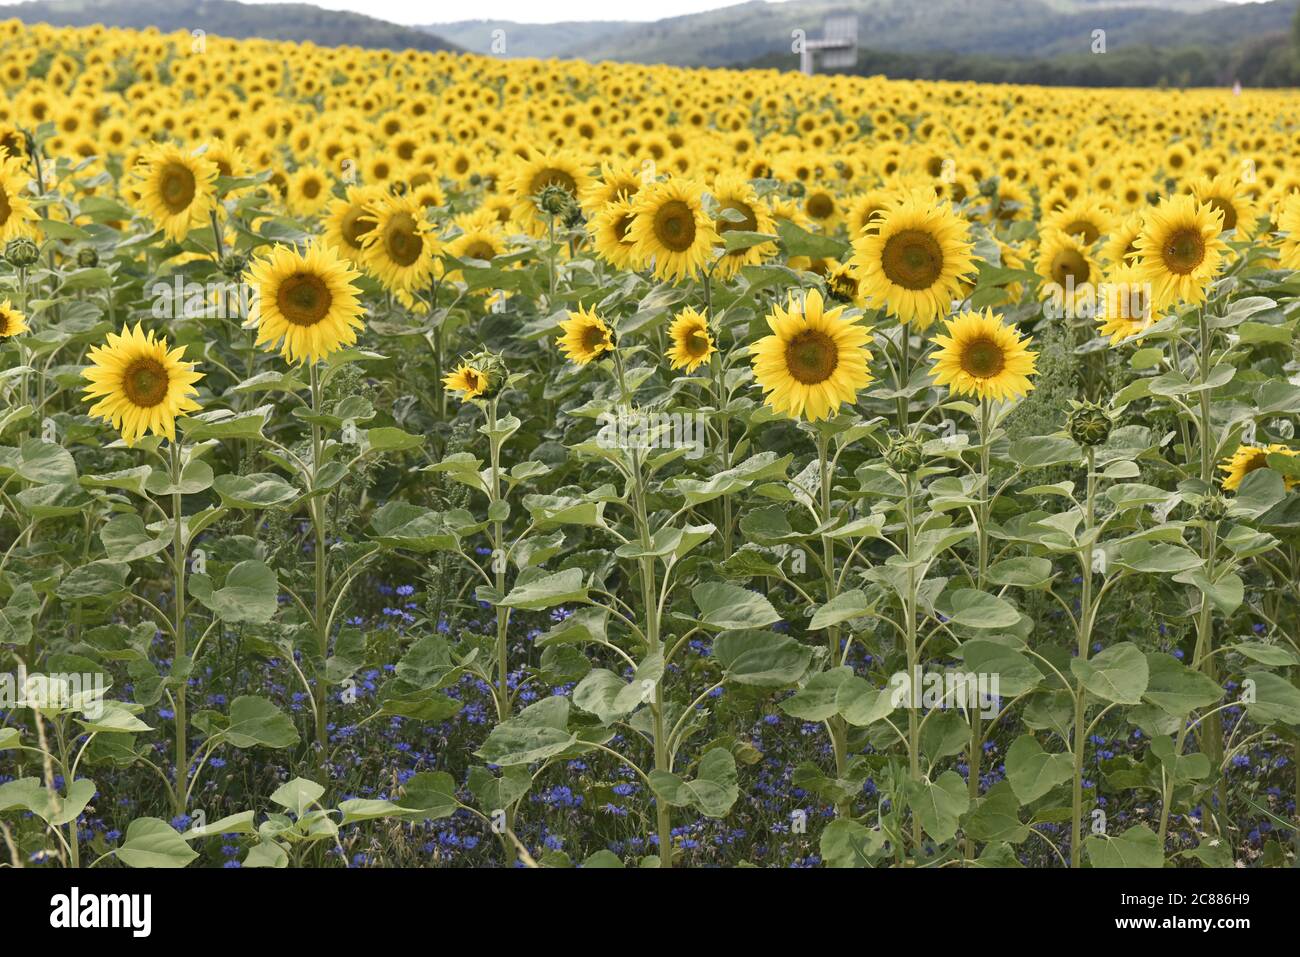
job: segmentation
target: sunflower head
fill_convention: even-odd
[[[1291,457],[1300,456],[1300,452],[1277,443],[1266,446],[1242,445],[1228,458],[1220,464],[1220,469],[1226,473],[1222,481],[1222,486],[1225,491],[1236,491],[1246,476],[1256,470],[1268,467],[1268,455],[1279,454]],[[1296,487],[1300,481],[1288,475],[1285,479],[1285,487],[1289,490]]]
[[[455,370],[444,377],[442,381],[448,390],[461,393],[462,402],[483,396],[489,385],[489,378],[486,372],[463,361]]]
[[[1035,374],[1036,354],[1028,349],[1026,343],[1014,328],[1003,323],[1000,316],[987,309],[982,312],[966,312],[946,321],[946,335],[937,335],[934,340],[940,347],[935,354],[933,372],[936,384],[947,386],[956,395],[975,395],[982,399],[1008,400],[1026,395],[1033,387],[1029,377]]]
[[[278,349],[288,362],[305,361],[314,362],[356,341],[356,332],[363,327],[359,290],[353,283],[359,276],[330,245],[318,242],[303,252],[284,246],[276,246],[267,257],[254,263],[249,272],[249,280],[257,293],[247,325],[257,328],[257,344],[271,350]]]
[[[1098,311],[1099,333],[1110,337],[1112,344],[1116,344],[1147,329],[1155,321],[1151,303],[1151,284],[1143,280],[1135,268],[1130,266],[1121,266],[1113,271],[1104,283],[1098,286]]]
[[[653,261],[656,277],[662,279],[681,279],[696,276],[709,261],[718,238],[715,225],[704,209],[702,186],[685,179],[673,179],[643,187],[633,197],[634,219],[628,234],[634,245],[634,253],[641,262]]]
[[[130,447],[149,431],[175,442],[175,417],[201,408],[193,397],[198,394],[193,384],[203,377],[191,362],[183,361],[184,347],[169,350],[167,340],[146,332],[138,325],[133,329],[125,325],[120,334],[109,333],[106,345],[91,348],[89,355],[90,365],[82,374],[89,383],[84,394],[87,401],[97,400],[90,410],[91,415],[108,421],[121,432],[122,439]]]
[[[716,350],[708,325],[707,317],[689,306],[677,314],[670,326],[669,335],[672,343],[665,354],[672,368],[681,369],[689,374],[709,359]]]
[[[6,243],[4,251],[4,257],[7,263],[16,269],[28,268],[37,263],[40,257],[40,247],[30,238],[25,236],[13,239]]]
[[[870,329],[846,316],[844,306],[827,310],[819,291],[808,290],[802,301],[792,296],[786,309],[777,307],[766,318],[772,333],[750,347],[755,376],[770,408],[791,418],[824,419],[836,414],[843,404],[856,402],[856,393],[871,383],[869,341]]]
[[[162,144],[146,157],[139,178],[139,194],[143,210],[172,241],[181,242],[193,225],[202,220],[213,204],[218,167],[204,155],[190,153],[173,144]]]
[[[1141,234],[1136,241],[1139,276],[1152,284],[1154,308],[1161,310],[1181,302],[1196,305],[1204,301],[1209,282],[1220,270],[1227,247],[1221,238],[1223,214],[1209,204],[1200,202],[1192,195],[1170,197],[1146,213]]]
[[[0,303],[0,339],[9,338],[30,331],[25,316],[18,310],[12,306],[10,300],[6,299]]]
[[[878,213],[874,221],[876,232],[861,234],[854,242],[855,253],[852,263],[861,279],[861,292],[875,302],[881,303],[902,322],[915,324],[921,330],[928,328],[937,318],[948,313],[960,291],[962,278],[975,271],[967,223],[947,205],[937,202],[931,194],[916,190]]]
[[[577,311],[568,311],[568,318],[559,324],[562,334],[557,341],[568,359],[580,365],[586,364],[613,350],[615,346],[613,331],[594,311],[580,307]]]

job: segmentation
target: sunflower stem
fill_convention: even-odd
[[[187,655],[185,601],[186,554],[180,485],[182,473],[182,449],[174,440],[170,444],[169,469],[172,488],[174,637],[173,674],[179,669],[183,669],[174,694],[175,712],[175,786],[173,801],[177,815],[185,813],[188,772],[187,717],[187,691],[189,668],[185,667],[184,660]]]

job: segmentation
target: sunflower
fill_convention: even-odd
[[[1222,486],[1225,491],[1232,491],[1237,489],[1247,474],[1262,468],[1268,468],[1267,455],[1275,453],[1293,457],[1300,456],[1300,451],[1294,450],[1280,444],[1271,444],[1265,447],[1246,445],[1239,446],[1233,455],[1220,464],[1220,469],[1226,473],[1222,481]],[[1285,489],[1290,490],[1300,485],[1300,481],[1290,476],[1285,476]]]
[[[30,331],[25,317],[21,312],[12,306],[10,300],[6,299],[0,302],[0,339],[8,338]]]
[[[314,362],[356,341],[356,330],[363,328],[359,289],[352,283],[360,275],[328,244],[319,241],[302,253],[291,247],[277,245],[266,258],[259,260],[250,267],[249,280],[257,293],[247,325],[257,329],[256,343],[270,350],[278,349],[289,363],[305,360]]]
[[[682,369],[689,374],[709,359],[716,349],[708,327],[707,317],[688,306],[676,315],[668,330],[672,344],[665,353],[673,369]]]
[[[1202,177],[1190,183],[1190,192],[1200,202],[1209,205],[1222,214],[1222,232],[1236,231],[1236,238],[1248,239],[1254,234],[1259,216],[1259,210],[1252,196],[1241,187],[1233,177],[1221,174],[1212,178]]]
[[[363,258],[363,242],[365,237],[374,227],[375,221],[369,210],[370,204],[384,195],[382,189],[375,187],[363,187],[349,186],[346,191],[345,198],[332,200],[323,221],[325,242],[354,263],[359,265]]]
[[[188,153],[174,144],[162,144],[154,149],[145,159],[142,170],[137,174],[141,208],[173,242],[182,242],[192,226],[202,221],[212,206],[218,167],[205,156]]]
[[[711,192],[717,202],[720,212],[727,212],[713,222],[719,235],[734,230],[770,234],[774,232],[774,222],[766,206],[762,203],[751,185],[737,174],[725,174],[715,179]],[[757,265],[777,251],[772,242],[766,242],[722,254],[714,273],[724,281],[734,277],[745,265]]]
[[[1055,230],[1079,238],[1084,246],[1091,246],[1113,230],[1116,218],[1096,196],[1085,195],[1062,205],[1043,217],[1040,226],[1040,233]]]
[[[627,198],[620,198],[602,205],[592,216],[587,224],[596,252],[604,259],[617,269],[634,269],[639,262],[635,252],[635,246],[628,235],[635,217],[631,200]]]
[[[1168,198],[1145,214],[1143,229],[1136,243],[1139,256],[1137,267],[1140,277],[1153,285],[1153,308],[1162,310],[1181,301],[1195,306],[1205,300],[1207,284],[1220,269],[1226,244],[1218,237],[1222,230],[1222,213],[1207,204],[1199,203],[1191,194]]]
[[[87,401],[99,399],[89,410],[91,415],[110,422],[129,447],[149,431],[175,442],[175,417],[201,408],[194,398],[197,394],[194,384],[204,375],[194,370],[194,362],[183,361],[185,346],[169,350],[167,340],[143,331],[138,323],[134,330],[124,325],[120,334],[108,333],[106,345],[93,347],[89,354],[90,366],[81,373],[89,383],[84,396]]]
[[[959,295],[962,277],[974,272],[967,223],[946,204],[935,203],[924,191],[913,191],[878,215],[874,222],[877,232],[862,234],[854,240],[855,255],[851,261],[862,283],[862,293],[878,304],[882,304],[903,323],[914,323],[921,331],[950,311],[953,299]]]
[[[466,363],[461,363],[456,370],[446,375],[441,381],[448,390],[462,393],[462,401],[467,401],[481,395],[486,389],[489,381],[487,374]]]
[[[1097,320],[1100,324],[1099,333],[1104,336],[1109,336],[1113,345],[1140,333],[1154,322],[1149,293],[1149,285],[1141,280],[1133,266],[1121,266],[1112,271],[1104,282],[1098,286]]]
[[[1041,238],[1036,271],[1045,281],[1040,287],[1040,296],[1045,298],[1052,293],[1050,286],[1054,284],[1066,292],[1081,290],[1097,280],[1099,271],[1086,243],[1079,236],[1059,231],[1043,231]]]
[[[39,218],[25,194],[31,181],[24,170],[21,160],[8,154],[4,149],[0,147],[0,244],[20,236],[35,237],[34,224]]]
[[[1003,323],[1000,316],[987,309],[984,313],[965,312],[945,322],[947,335],[937,335],[934,340],[940,347],[934,358],[933,372],[936,385],[947,385],[953,394],[1008,400],[1026,395],[1034,387],[1028,377],[1035,374],[1036,354],[1026,349],[1026,343],[1014,328]]]
[[[560,151],[551,154],[535,155],[519,163],[510,185],[514,198],[513,214],[517,222],[530,234],[538,237],[546,235],[548,227],[547,218],[536,206],[535,199],[546,187],[560,187],[576,201],[587,192],[593,180],[583,160],[574,152]]]
[[[362,237],[362,253],[364,266],[389,289],[410,292],[428,285],[440,264],[436,258],[439,244],[424,216],[424,211],[415,198],[408,196],[385,196],[367,206],[367,214],[375,223],[374,228]]]
[[[703,208],[703,188],[692,180],[673,179],[644,186],[633,198],[633,210],[636,215],[628,234],[635,247],[635,253],[641,263],[654,262],[655,277],[661,279],[680,279],[695,276],[708,262],[718,237],[714,224]]]
[[[1131,265],[1137,262],[1138,256],[1136,242],[1142,231],[1142,217],[1140,213],[1132,213],[1114,229],[1102,247],[1101,256],[1107,262],[1113,265]]]
[[[1277,228],[1284,235],[1280,243],[1279,265],[1286,269],[1300,269],[1300,192],[1291,192],[1281,203],[1277,213]]]
[[[818,290],[808,290],[802,303],[793,295],[786,309],[777,306],[766,318],[772,333],[750,347],[755,375],[769,408],[793,418],[824,419],[837,412],[842,404],[855,402],[857,392],[873,381],[868,367],[871,357],[868,345],[870,331],[866,326],[845,317],[843,305],[827,311]]]
[[[586,364],[598,358],[603,354],[614,349],[612,329],[592,310],[587,310],[580,307],[577,311],[568,311],[568,318],[559,324],[563,334],[559,337],[558,344],[569,360],[581,365]]]
[[[286,199],[289,208],[298,215],[310,216],[318,212],[328,204],[331,198],[328,183],[323,173],[317,168],[305,166],[298,170],[290,177]]]

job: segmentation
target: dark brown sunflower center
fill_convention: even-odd
[[[159,179],[159,192],[162,202],[171,213],[176,214],[185,211],[194,200],[196,192],[196,180],[190,169],[179,163],[169,163],[162,170]]]
[[[1198,229],[1185,227],[1172,234],[1166,241],[1163,248],[1163,259],[1166,266],[1171,272],[1180,275],[1190,274],[1203,262],[1206,252],[1205,240]]]
[[[752,209],[746,203],[725,203],[723,208],[739,215],[744,219],[735,220],[724,218],[717,221],[717,231],[721,233],[734,230],[739,230],[751,232],[756,232],[758,227],[757,219]]]
[[[622,216],[616,221],[614,226],[616,235],[621,243],[632,244],[633,242],[629,237],[630,230],[635,220],[635,215],[628,214]]]
[[[318,180],[310,179],[303,184],[302,189],[304,196],[310,199],[314,199],[321,193],[321,184]]]
[[[838,365],[839,350],[834,340],[821,331],[805,331],[794,336],[786,346],[785,361],[789,374],[797,381],[805,385],[814,385],[827,381],[834,373]]]
[[[1222,230],[1226,231],[1234,229],[1238,221],[1238,215],[1234,205],[1224,199],[1217,197],[1213,197],[1208,200],[1208,204],[1214,209],[1222,213],[1223,219]]]
[[[966,343],[962,348],[960,364],[963,371],[974,378],[985,379],[997,376],[1005,368],[1006,358],[1000,344],[989,338],[982,337]]]
[[[685,350],[691,357],[700,357],[704,355],[708,352],[710,345],[709,339],[705,331],[701,329],[697,329],[691,331],[686,337],[684,343]]]
[[[577,185],[573,177],[563,170],[552,168],[545,168],[534,175],[529,185],[528,194],[533,195],[539,194],[544,189],[549,186],[557,186],[562,188],[572,195],[577,195]],[[465,169],[458,171],[462,173],[468,169],[468,162],[465,162]]]
[[[385,249],[390,259],[401,267],[408,267],[415,263],[423,253],[423,241],[417,230],[417,224],[413,216],[405,212],[393,215],[385,225],[383,239]]]
[[[375,221],[367,216],[364,207],[360,205],[354,205],[344,213],[340,231],[345,242],[354,250],[360,250],[363,237],[375,227]]]
[[[659,242],[673,252],[682,252],[692,247],[696,237],[696,227],[693,212],[685,202],[678,200],[671,200],[657,210],[654,217],[653,228],[656,237]]]
[[[276,294],[277,307],[286,320],[294,325],[306,327],[314,326],[328,314],[332,304],[332,296],[323,278],[311,273],[295,273],[281,283]]]
[[[1249,457],[1245,460],[1242,466],[1242,475],[1247,474],[1262,468],[1267,467],[1267,453],[1262,450],[1257,450],[1251,452]]]
[[[1066,249],[1057,253],[1052,262],[1051,270],[1054,280],[1064,287],[1071,278],[1075,286],[1081,285],[1089,280],[1090,268],[1086,259],[1080,252],[1070,249]]]
[[[921,230],[904,230],[888,239],[883,250],[882,266],[888,281],[910,290],[920,290],[929,288],[939,279],[943,268],[943,253],[938,241],[930,234]]]
[[[592,325],[585,328],[582,334],[582,344],[583,348],[586,353],[592,353],[603,347],[607,344],[607,340],[605,332],[600,326]]]
[[[485,240],[477,240],[470,243],[466,248],[464,254],[466,258],[488,261],[494,258],[496,252],[493,246]]]
[[[828,194],[819,192],[813,194],[809,197],[805,208],[809,216],[818,220],[826,219],[833,215],[835,209],[833,200]]]
[[[1064,231],[1068,234],[1076,236],[1081,238],[1085,245],[1090,245],[1096,241],[1100,236],[1100,232],[1096,225],[1089,221],[1085,220],[1078,220],[1069,224]]]
[[[9,312],[0,309],[0,338],[9,336],[13,333],[11,331],[16,325],[13,318]]]
[[[157,359],[146,357],[136,360],[128,366],[123,376],[123,388],[129,401],[136,407],[149,408],[161,403],[167,395],[169,388],[169,382],[166,370]]]
[[[8,195],[3,186],[0,186],[0,225],[4,225],[8,220],[11,214],[12,209]]]

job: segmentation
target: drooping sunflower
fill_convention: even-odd
[[[158,145],[148,154],[138,175],[138,188],[142,210],[173,242],[181,242],[193,226],[201,222],[212,207],[218,168],[206,155],[190,153],[171,143]]]
[[[344,199],[333,199],[323,220],[325,242],[358,266],[363,260],[363,239],[374,227],[375,221],[369,210],[370,205],[384,195],[379,187],[366,187],[348,186]]]
[[[1137,268],[1140,277],[1152,284],[1153,307],[1160,311],[1179,302],[1196,305],[1204,301],[1208,284],[1221,267],[1226,245],[1220,238],[1223,214],[1189,194],[1166,198],[1160,205],[1145,212],[1142,232],[1136,243],[1139,256]]]
[[[634,220],[628,234],[635,247],[635,254],[640,262],[647,264],[653,260],[655,277],[661,279],[679,279],[693,277],[706,265],[718,240],[717,230],[703,207],[703,188],[696,182],[680,177],[643,186],[633,197]]]
[[[934,342],[941,347],[935,352],[933,372],[936,385],[946,385],[955,395],[975,395],[982,399],[988,398],[1006,400],[1025,396],[1034,388],[1029,377],[1035,374],[1036,354],[1027,348],[1027,343],[1014,328],[1003,323],[1001,317],[990,310],[982,312],[965,312],[946,321],[946,335],[935,335]]]
[[[618,198],[601,206],[588,221],[587,226],[597,253],[618,270],[635,268],[638,262],[633,241],[628,237],[635,217],[631,200],[627,198]]]
[[[1154,323],[1155,319],[1149,298],[1149,285],[1142,281],[1133,266],[1122,266],[1113,270],[1098,287],[1097,308],[1097,320],[1100,324],[1099,334],[1109,336],[1112,344],[1117,344],[1141,332]]]
[[[35,237],[35,225],[38,217],[26,193],[31,180],[23,168],[21,161],[0,147],[0,244],[20,236]]]
[[[765,394],[765,403],[775,411],[793,418],[822,419],[832,417],[843,404],[855,402],[857,392],[871,383],[869,342],[870,330],[864,325],[844,316],[844,306],[826,310],[819,291],[809,290],[802,303],[793,295],[786,308],[776,307],[766,318],[772,333],[752,345],[750,349],[756,380]]]
[[[442,381],[448,390],[461,393],[462,401],[467,401],[481,395],[486,389],[489,381],[486,373],[466,363],[461,363],[456,370],[446,375]]]
[[[558,345],[568,359],[580,365],[586,364],[614,349],[612,329],[594,311],[580,307],[575,311],[569,310],[567,319],[560,322],[561,335],[558,340]]]
[[[0,339],[6,339],[29,331],[29,327],[25,317],[18,309],[14,308],[9,300],[5,299],[0,304]]]
[[[666,357],[673,369],[682,369],[689,374],[709,359],[716,349],[708,327],[707,317],[690,306],[676,314],[669,328],[669,334],[672,344],[666,351]]]
[[[878,305],[882,304],[903,323],[911,323],[922,331],[951,310],[953,299],[959,295],[962,277],[974,272],[968,224],[946,204],[937,203],[923,191],[913,191],[875,218],[876,231],[855,237],[852,263],[862,282],[862,292]]]
[[[386,195],[366,208],[375,225],[362,239],[363,264],[387,289],[408,292],[427,286],[441,264],[436,257],[439,243],[424,215],[424,210],[414,197]]]
[[[1243,444],[1228,458],[1219,465],[1220,469],[1226,473],[1222,481],[1222,486],[1225,491],[1233,491],[1239,488],[1246,475],[1259,469],[1268,467],[1267,455],[1276,453],[1292,457],[1300,456],[1300,451],[1291,449],[1281,444],[1272,444],[1263,447]],[[1300,481],[1290,476],[1285,476],[1285,489],[1290,490],[1300,485]]]
[[[120,334],[108,333],[106,345],[92,347],[88,356],[91,365],[81,373],[88,382],[84,397],[87,401],[98,400],[89,411],[90,415],[110,422],[128,446],[132,446],[149,431],[175,442],[175,417],[201,408],[194,398],[197,394],[194,384],[204,375],[194,369],[194,363],[183,360],[185,346],[169,349],[167,340],[143,331],[140,324],[133,329],[124,325]]]
[[[318,361],[342,347],[355,344],[357,331],[363,327],[359,290],[353,283],[360,275],[327,243],[317,242],[302,253],[291,247],[277,245],[266,258],[260,259],[250,267],[248,278],[256,293],[247,325],[257,329],[256,343],[270,350],[278,349],[288,362]]]

